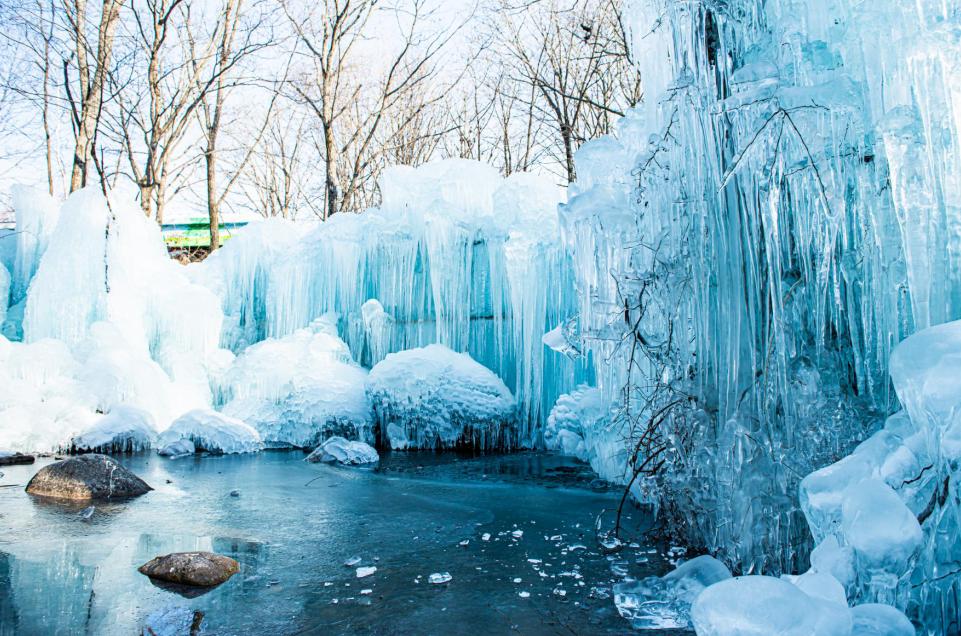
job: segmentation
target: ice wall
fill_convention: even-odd
[[[91,438],[99,448],[108,434],[117,434],[117,447],[142,445],[143,431],[131,418],[120,415],[137,408],[161,431],[185,411],[212,405],[210,376],[221,369],[226,351],[219,349],[223,316],[219,299],[205,287],[189,282],[179,265],[170,260],[156,224],[144,217],[137,205],[119,198],[107,200],[100,191],[90,188],[73,193],[58,212],[39,216],[58,218],[22,304],[22,343],[0,337],[0,444],[2,448],[38,452],[66,451]],[[36,194],[21,188],[15,203],[28,206],[16,215],[30,224],[38,217]],[[125,421],[130,425],[125,438],[119,431]],[[18,251],[14,263],[30,260]]]
[[[16,222],[16,246],[12,272],[13,280],[10,305],[21,302],[26,295],[29,284],[49,243],[53,231],[57,223],[60,207],[52,197],[42,191],[22,185],[14,185],[11,190]]]
[[[796,496],[801,477],[845,455],[872,432],[896,405],[887,377],[892,347],[915,330],[960,317],[961,217],[959,213],[961,106],[957,3],[767,0],[705,1],[631,0],[624,6],[636,60],[645,82],[645,102],[620,121],[616,136],[587,142],[576,155],[577,180],[560,212],[562,229],[574,263],[579,347],[593,353],[599,390],[619,408],[638,469],[659,465],[664,511],[687,540],[721,556],[738,571],[802,571],[807,565],[807,525]],[[954,583],[943,583],[943,599],[955,596]]]
[[[292,231],[264,225],[249,227],[192,277],[220,294],[228,325],[238,325],[248,342],[267,336],[280,339],[308,326],[313,320],[331,311],[340,314],[339,332],[349,346],[354,359],[369,368],[391,353],[438,343],[468,354],[502,378],[518,398],[520,415],[517,444],[540,445],[543,425],[554,399],[591,377],[586,362],[545,350],[540,338],[574,311],[573,268],[561,241],[556,206],[565,194],[548,179],[520,173],[503,180],[492,167],[468,160],[447,160],[413,168],[401,166],[387,170],[380,181],[383,205],[360,214],[336,215],[296,240]],[[232,348],[239,339],[224,344]]]

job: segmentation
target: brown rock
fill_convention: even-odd
[[[139,496],[153,489],[125,467],[108,456],[96,454],[79,456],[46,466],[36,473],[26,487],[26,492],[35,495],[55,498],[77,500],[119,498]]]
[[[157,557],[138,568],[139,572],[151,578],[173,583],[196,586],[213,586],[224,582],[239,570],[239,563],[231,558],[214,553],[201,551],[195,552],[173,553],[165,556]]]
[[[0,452],[0,466],[32,464],[36,461],[34,456],[17,452],[13,453],[6,453]]]

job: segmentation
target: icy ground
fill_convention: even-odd
[[[619,491],[601,486],[587,467],[568,459],[532,453],[472,457],[450,453],[385,453],[377,470],[306,464],[300,451],[169,460],[148,452],[119,458],[157,490],[134,501],[97,505],[88,521],[76,515],[88,505],[44,503],[25,494],[22,486],[49,458],[30,466],[4,467],[0,485],[0,635],[137,635],[147,616],[171,604],[203,611],[210,634],[438,634],[438,624],[450,635],[515,634],[511,622],[525,635],[569,633],[632,635],[631,627],[618,615],[609,596],[615,569],[625,568],[635,577],[664,574],[670,567],[661,550],[646,545],[627,549],[612,561],[597,551],[593,538],[594,515],[617,502]],[[212,550],[239,560],[241,573],[208,593],[189,599],[154,585],[135,568],[156,555],[191,549]],[[449,583],[429,584],[432,573],[451,575]],[[629,523],[646,530],[650,520],[639,515]],[[359,568],[377,567],[373,575],[358,578]]]

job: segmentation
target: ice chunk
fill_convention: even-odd
[[[409,443],[408,447],[433,449],[469,446],[486,449],[510,446],[512,429],[515,422],[516,402],[505,384],[492,372],[475,361],[467,354],[457,353],[442,345],[436,345],[391,354],[373,368],[368,379],[368,390],[386,445],[391,441],[386,433],[391,423],[402,428]]]
[[[94,426],[77,436],[73,442],[73,450],[82,452],[111,453],[140,451],[149,448],[157,433],[156,424],[152,415],[143,409],[122,404],[118,404],[96,422]]]
[[[814,572],[829,574],[843,586],[847,593],[851,593],[856,580],[856,570],[854,552],[850,546],[841,547],[836,536],[831,534],[811,552],[811,564]]]
[[[442,584],[450,582],[452,580],[452,576],[446,572],[439,573],[432,573],[429,577],[429,582],[433,584]]]
[[[324,442],[305,459],[309,462],[337,462],[347,465],[355,465],[375,463],[379,460],[378,452],[369,445],[363,442],[347,440],[341,437],[332,437]]]
[[[691,606],[704,589],[716,583],[731,578],[730,570],[716,559],[708,555],[702,555],[688,561],[663,577],[649,577],[642,580],[614,584],[614,602],[621,616],[629,620],[635,629],[682,629],[690,627]]]
[[[196,450],[194,443],[189,439],[180,439],[163,446],[158,449],[158,455],[176,458],[194,454]]]
[[[619,451],[623,433],[612,417],[612,404],[604,399],[599,389],[585,385],[581,385],[569,394],[561,395],[555,403],[547,420],[544,432],[544,441],[548,449],[576,457],[589,463],[602,479],[619,483],[630,478],[626,453]]]
[[[861,587],[877,588],[874,593],[893,589],[901,578],[912,568],[921,548],[923,533],[917,519],[892,488],[880,480],[870,479],[850,487],[845,492],[842,509],[842,531],[847,543],[854,549]]]
[[[191,636],[204,633],[206,629],[203,613],[184,606],[169,605],[150,614],[145,622],[141,636]]]
[[[208,452],[218,454],[257,452],[262,448],[260,437],[255,429],[241,421],[208,409],[196,409],[186,413],[174,421],[169,428],[160,435],[156,443],[159,448],[163,449],[169,444],[182,440],[190,440],[195,446],[196,452]]]
[[[810,474],[802,480],[800,487],[800,496],[801,506],[816,542],[822,541],[825,537],[838,531],[841,523],[841,510],[845,489],[849,486],[857,484],[873,475],[874,469],[866,455],[856,454],[844,458],[839,462],[832,464]]]
[[[356,578],[365,578],[373,575],[377,570],[377,566],[365,566],[363,567],[358,567],[356,571]]]
[[[793,582],[797,587],[813,598],[844,607],[847,607],[847,596],[844,586],[832,575],[824,573],[808,572],[796,578]]]
[[[756,575],[727,579],[707,588],[696,599],[691,610],[692,622],[698,636],[813,636],[818,623],[819,607],[810,597],[793,584],[777,578]]]
[[[853,621],[853,630],[850,636],[916,636],[916,631],[910,620],[899,610],[889,605],[868,603],[856,606],[851,610]]]

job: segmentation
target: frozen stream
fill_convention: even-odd
[[[671,566],[648,546],[627,549],[613,562],[594,547],[593,524],[598,511],[617,504],[618,490],[597,487],[588,468],[563,458],[533,454],[470,457],[453,454],[387,454],[376,471],[304,463],[301,452],[266,452],[257,454],[168,460],[149,453],[118,458],[157,490],[133,501],[99,505],[89,521],[76,516],[86,505],[52,503],[32,498],[22,490],[33,473],[52,459],[40,459],[34,466],[3,467],[0,488],[0,635],[88,634],[102,636],[137,635],[146,616],[169,604],[187,605],[205,613],[209,634],[584,634],[632,634],[608,596],[618,560],[636,577],[664,573]],[[212,550],[239,560],[242,570],[225,584],[192,599],[154,585],[135,568],[159,554],[196,549]],[[344,562],[356,555],[362,558],[361,566],[377,566],[375,575],[362,579]],[[432,586],[427,579],[434,572],[450,572],[452,582]],[[647,520],[638,513],[629,523],[645,529]]]

